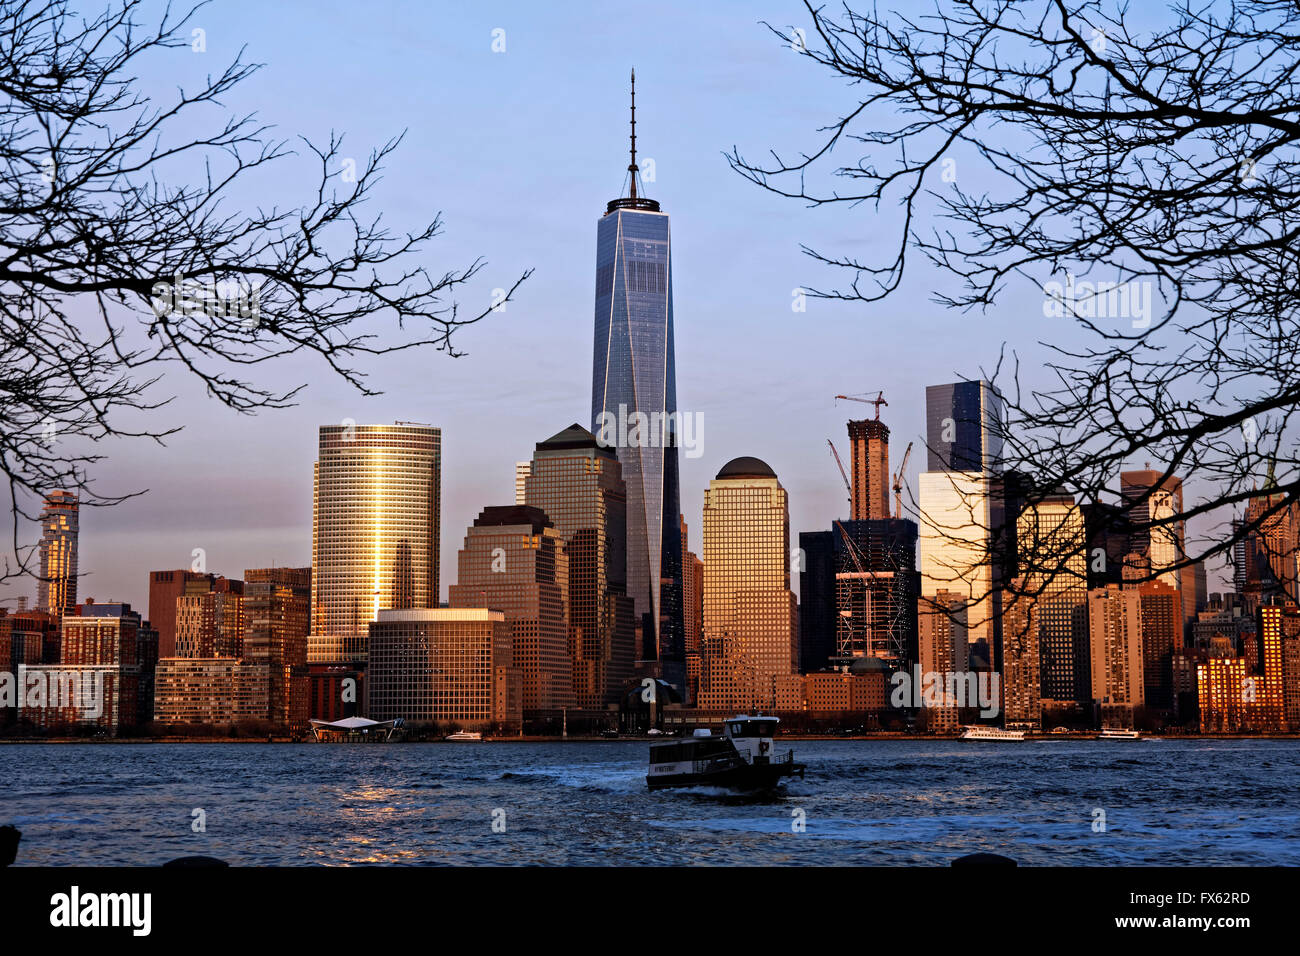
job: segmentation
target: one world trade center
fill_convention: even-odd
[[[635,112],[635,76],[633,72],[631,158],[624,197],[610,201],[598,224],[597,243],[592,404],[593,433],[617,450],[627,491],[627,556],[628,594],[635,600],[639,637],[640,674],[655,674],[681,690],[685,683],[681,544],[672,291],[670,223],[658,202],[644,197],[636,161]]]

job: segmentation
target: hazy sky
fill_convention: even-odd
[[[427,247],[426,264],[435,274],[485,256],[489,265],[462,299],[475,312],[527,267],[537,270],[505,312],[458,334],[459,360],[436,352],[404,353],[365,364],[383,395],[365,400],[315,362],[280,365],[265,382],[309,385],[297,408],[247,417],[223,409],[173,370],[159,393],[178,397],[161,415],[185,430],[165,446],[119,442],[97,474],[103,492],[150,489],[143,498],[81,516],[81,595],[146,604],[148,570],[189,566],[193,548],[205,548],[209,570],[238,577],[246,567],[310,563],[312,467],[320,424],[416,421],[439,425],[443,435],[442,591],[445,596],[466,527],[484,505],[513,503],[514,461],[531,457],[533,444],[575,421],[589,425],[596,221],[619,192],[628,158],[628,72],[637,68],[638,151],[656,166],[647,190],[672,216],[678,395],[681,409],[704,416],[703,456],[682,461],[682,505],[697,552],[703,489],[722,464],[740,454],[767,460],[790,493],[792,531],[823,529],[847,511],[844,491],[825,442],[831,436],[844,453],[846,418],[870,415],[871,407],[833,402],[834,394],[885,391],[893,467],[923,426],[924,388],[991,368],[1003,340],[1029,350],[1038,339],[1069,334],[1065,321],[1044,319],[1039,289],[1013,285],[986,316],[949,312],[928,299],[952,281],[916,260],[903,287],[886,304],[868,307],[809,300],[806,313],[792,312],[792,289],[842,282],[800,253],[800,242],[862,257],[884,254],[897,222],[895,209],[811,210],[763,192],[730,171],[721,153],[735,145],[754,158],[772,147],[789,154],[814,145],[816,131],[855,101],[853,91],[795,53],[759,24],[807,25],[795,2],[610,4],[261,3],[227,0],[201,10],[194,23],[206,31],[207,53],[177,51],[141,79],[160,95],[220,70],[241,48],[267,67],[225,99],[229,111],[255,110],[284,137],[346,134],[344,155],[358,156],[407,129],[373,202],[393,229],[416,228],[441,210],[446,233]],[[292,207],[312,198],[314,186],[306,159],[291,159],[251,182],[241,201]],[[909,468],[913,488],[925,454],[919,439]],[[505,53],[493,53],[493,30],[505,30]]]

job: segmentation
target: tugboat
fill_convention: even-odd
[[[773,739],[779,719],[771,716],[738,715],[726,721],[724,735],[715,738],[708,729],[696,729],[693,737],[650,745],[649,770],[646,779],[649,789],[655,790],[673,787],[720,786],[743,790],[770,789],[786,776],[804,776],[805,765],[794,762],[792,749],[779,757],[773,753]]]

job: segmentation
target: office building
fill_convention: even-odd
[[[380,609],[378,620],[369,625],[369,646],[372,652],[367,666],[367,709],[369,718],[380,721],[401,718],[410,723],[430,723],[462,729],[519,730],[522,720],[522,684],[520,672],[513,666],[511,631],[504,612],[478,608],[421,608],[413,609]]]
[[[704,583],[703,594],[704,642],[699,705],[707,710],[774,706],[775,679],[795,673],[798,663],[796,600],[790,588],[788,498],[771,467],[757,458],[740,457],[725,464],[705,492],[703,512]]]
[[[568,568],[569,652],[574,699],[579,707],[597,708],[616,703],[633,675],[635,640],[632,601],[626,591],[626,494],[619,461],[612,449],[602,447],[590,432],[576,424],[537,444],[526,481],[526,504],[541,509],[563,539]]]
[[[593,432],[617,451],[626,488],[627,592],[634,602],[640,634],[641,672],[684,688],[685,660],[681,570],[678,537],[679,498],[678,448],[682,435],[677,405],[674,347],[670,220],[657,201],[645,198],[635,160],[635,100],[633,95],[631,162],[628,167],[627,195],[609,202],[597,228],[595,311],[591,416]]]
[[[1179,592],[1181,608],[1185,627],[1193,621],[1197,612],[1195,593],[1195,568],[1191,565],[1177,567],[1186,560],[1185,543],[1185,523],[1175,518],[1183,511],[1183,491],[1181,478],[1148,467],[1121,473],[1121,492],[1130,533],[1130,550],[1148,559],[1151,574]]]
[[[244,576],[243,614],[245,627],[242,650],[243,659],[250,664],[265,666],[268,671],[267,719],[295,734],[307,730],[309,716],[307,648],[309,630],[312,568],[273,567],[245,570]]]
[[[439,596],[441,433],[437,427],[401,422],[391,425],[342,425],[321,427],[314,479],[311,631],[308,642],[309,662],[365,662],[368,627],[383,608],[436,608]]]
[[[458,558],[458,580],[448,591],[451,608],[487,608],[503,612],[511,635],[513,665],[522,677],[522,708],[527,715],[556,711],[574,704],[569,648],[568,603],[569,570],[564,538],[540,508],[526,505],[484,508],[468,530]]]

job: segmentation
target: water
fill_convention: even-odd
[[[9,783],[0,810],[0,823],[15,823],[23,832],[19,864],[152,865],[183,855],[206,854],[237,864],[823,864],[942,864],[976,850],[1001,853],[1028,865],[1300,864],[1300,740],[1051,741],[1010,744],[910,741],[791,742],[808,775],[765,797],[745,797],[709,788],[649,793],[644,782],[645,742],[356,745],[155,744],[2,746],[0,753]],[[193,832],[194,809],[203,809],[206,832]]]

